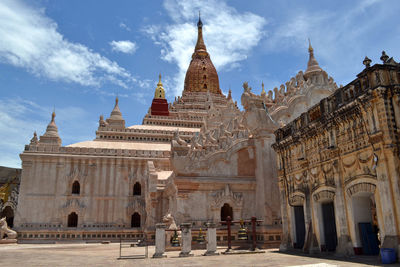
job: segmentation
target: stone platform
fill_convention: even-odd
[[[17,243],[17,239],[1,239],[0,242],[0,244],[13,244]]]

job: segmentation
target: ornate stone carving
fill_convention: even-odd
[[[243,203],[243,194],[240,192],[234,192],[231,190],[229,185],[226,185],[224,190],[222,190],[211,193],[213,200],[212,205],[211,203],[212,208],[216,209],[220,209],[223,205],[225,203],[229,203],[233,205],[233,207],[242,207]]]

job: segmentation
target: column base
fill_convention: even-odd
[[[317,254],[321,253],[321,251],[315,234],[312,234],[312,238],[310,246],[308,250],[309,255],[310,254]],[[303,247],[303,251],[306,252],[308,252],[304,249]]]
[[[152,258],[165,258],[168,256],[163,253],[156,253],[154,254],[153,254]]]
[[[338,256],[349,256],[354,255],[354,251],[352,242],[351,241],[350,236],[346,235],[342,235],[340,236],[339,236],[335,254]]]
[[[207,251],[203,254],[201,255],[206,256],[212,256],[219,255],[219,253],[215,251]]]
[[[189,252],[181,252],[179,255],[179,257],[190,257],[195,255]]]

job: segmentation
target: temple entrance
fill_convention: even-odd
[[[78,223],[78,215],[74,212],[72,212],[72,213],[68,215],[68,221],[67,226],[70,227],[77,227]]]
[[[141,217],[139,213],[136,212],[132,215],[131,220],[131,226],[132,228],[136,227],[140,227],[141,225]]]
[[[302,249],[304,245],[305,237],[305,227],[304,214],[304,210],[303,206],[294,206],[293,209],[294,209],[295,229],[295,241],[293,247],[298,249]]]
[[[377,237],[378,231],[378,224],[376,218],[376,209],[375,205],[374,198],[367,194],[358,194],[357,196],[353,196],[352,199],[354,222],[356,229],[356,233],[355,231],[357,242],[358,244],[362,245],[362,249],[356,248],[358,249],[358,253],[368,255],[375,255],[379,254],[379,242]]]
[[[325,243],[325,247],[327,251],[334,251],[336,250],[337,242],[337,235],[336,230],[335,215],[334,206],[333,202],[327,202],[329,203],[325,203],[321,204],[322,217],[323,221],[323,228]]]
[[[7,206],[7,208],[6,206],[1,214],[0,218],[5,217],[6,217],[6,220],[8,227],[12,228],[13,226],[14,217],[14,213],[13,209],[9,206]]]
[[[231,206],[229,204],[225,203],[221,209],[221,221],[226,221],[226,219],[229,215],[233,221],[233,210]]]

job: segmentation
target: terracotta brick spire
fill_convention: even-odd
[[[186,92],[208,92],[216,94],[222,94],[219,85],[219,80],[217,72],[212,62],[208,53],[203,39],[203,35],[202,30],[203,24],[199,15],[199,20],[197,24],[198,28],[198,36],[197,41],[188,70],[187,70],[185,79],[184,90]]]

